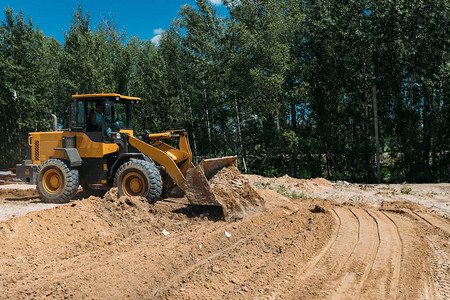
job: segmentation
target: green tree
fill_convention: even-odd
[[[64,55],[61,67],[62,75],[65,81],[64,93],[68,95],[76,93],[98,93],[105,91],[126,92],[128,79],[130,71],[129,59],[127,59],[124,43],[125,33],[117,31],[114,19],[107,19],[100,23],[96,30],[92,30],[90,26],[90,15],[88,11],[85,15],[81,6],[74,12],[69,32],[65,32]]]
[[[5,18],[0,27],[0,85],[0,108],[2,124],[5,133],[0,138],[1,166],[11,166],[11,162],[18,162],[25,157],[25,146],[27,142],[27,135],[29,131],[49,130],[51,125],[51,117],[53,101],[55,101],[54,84],[58,75],[53,64],[53,57],[59,46],[56,41],[45,37],[42,32],[35,28],[31,20],[25,21],[23,12],[14,13],[12,9],[5,9]]]

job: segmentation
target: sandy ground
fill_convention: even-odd
[[[286,175],[280,178],[267,178],[256,175],[244,175],[252,184],[259,188],[272,189],[291,196],[297,195],[303,198],[320,198],[335,201],[339,203],[356,202],[366,204],[379,209],[385,201],[408,201],[422,205],[450,219],[450,183],[432,184],[354,184],[343,181],[335,183],[328,182],[324,179],[320,178],[309,180],[295,179]]]
[[[224,221],[218,210],[210,207],[190,206],[185,198],[170,198],[150,204],[139,198],[118,198],[114,189],[101,198],[78,196],[78,200],[46,209],[27,213],[26,208],[41,209],[43,204],[36,197],[35,190],[20,190],[16,185],[0,189],[0,217],[8,220],[0,221],[0,298],[59,298],[202,299],[450,299],[450,258],[449,185],[373,185],[367,186],[343,183],[333,184],[323,179],[301,180],[285,177],[275,179],[246,175],[247,180],[257,188],[265,208],[231,223]],[[3,213],[5,206],[17,208],[16,217],[11,219],[12,212]]]
[[[57,204],[46,203],[42,203],[38,198],[38,194],[35,189],[35,185],[19,184],[10,184],[6,185],[0,185],[0,221],[4,221],[14,217],[23,216],[32,211],[42,210],[50,208],[57,206]]]

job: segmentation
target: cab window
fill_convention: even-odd
[[[81,127],[85,125],[85,109],[84,102],[82,101],[75,101],[71,103],[70,109],[71,115],[70,119],[70,123],[72,127]]]
[[[111,113],[109,116],[105,116],[105,125],[106,135],[112,132],[118,132],[122,129],[132,129],[130,105],[129,103],[124,101],[118,102],[109,102],[111,106]]]

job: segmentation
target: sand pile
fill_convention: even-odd
[[[332,226],[333,222],[328,214],[314,214],[309,210],[314,207],[303,202],[295,203],[271,191],[262,191],[263,200],[250,189],[237,170],[230,169],[221,171],[212,182],[221,200],[230,195],[240,201],[234,209],[247,209],[246,203],[259,204],[266,202],[269,208],[264,212],[231,223],[212,220],[203,210],[194,215],[186,198],[170,198],[151,204],[141,198],[117,197],[117,190],[113,189],[102,198],[92,197],[69,203],[47,210],[34,212],[0,223],[0,282],[1,298],[93,298],[97,299],[112,298],[166,299],[221,298],[250,298],[257,295],[261,286],[269,285],[277,275],[280,264],[287,268],[293,266],[292,261],[305,261],[316,252],[314,246],[319,249],[328,239],[328,230],[316,230]],[[246,293],[237,295],[234,289],[242,284],[248,285]],[[305,243],[309,247],[299,247]]]
[[[236,167],[230,166],[221,170],[210,179],[209,182],[211,189],[215,196],[217,201],[221,203],[224,215],[226,220],[238,219],[264,211],[264,200],[249,183],[249,182],[239,171]]]
[[[337,204],[330,200],[314,199],[293,199],[281,196],[275,190],[258,189],[261,199],[248,186],[247,178],[232,167],[220,171],[209,181],[217,197],[234,210],[261,209],[264,203],[265,211],[232,223],[214,220],[204,211],[207,207],[189,205],[188,198],[169,198],[150,204],[142,198],[117,197],[117,190],[113,189],[102,198],[91,197],[12,219],[0,223],[0,299],[39,299],[46,298],[65,299],[247,299],[251,298],[278,299],[319,299],[341,297],[366,299],[372,298],[439,299],[448,299],[450,294],[448,280],[449,242],[449,221],[425,212],[421,212],[407,203],[383,203],[382,210],[356,205]],[[284,186],[289,178],[284,178]]]
[[[293,178],[287,175],[285,175],[277,179],[278,184],[284,184],[290,187],[298,188],[300,190],[308,191],[312,191],[318,189],[324,188],[332,186],[331,182],[323,178],[303,179],[299,179]]]
[[[249,180],[250,184],[260,189],[270,189],[286,194],[299,195],[304,194],[309,195],[315,192],[328,189],[334,185],[331,182],[323,178],[303,179],[298,179],[285,175],[281,177],[277,178],[267,178],[262,176],[256,175],[243,175]]]
[[[0,189],[0,201],[5,200],[10,200],[20,199],[22,200],[30,198],[38,198],[39,196],[36,190],[36,189],[13,188],[2,188],[4,189]],[[28,185],[23,185],[23,186],[28,188]]]
[[[76,201],[47,210],[32,212],[25,216],[12,219],[7,222],[0,223],[0,239],[2,243],[0,253],[1,257],[15,258],[31,251],[36,251],[47,249],[52,252],[48,254],[64,259],[75,256],[80,247],[107,245],[113,243],[126,233],[131,234],[137,232],[136,228],[145,224],[158,230],[171,222],[170,218],[176,218],[176,214],[167,214],[154,207],[141,197],[117,197],[117,188],[113,188],[102,198],[92,196],[86,199]]]

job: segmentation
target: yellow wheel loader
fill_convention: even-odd
[[[134,137],[131,113],[131,106],[142,99],[113,93],[73,95],[70,104],[70,125],[68,129],[56,130],[56,118],[54,118],[54,132],[31,132],[28,137],[28,158],[16,166],[17,176],[23,181],[30,184],[35,184],[42,201],[62,203],[70,201],[81,185],[86,192],[93,194],[103,194],[112,187],[117,186],[119,195],[146,197],[150,203],[160,198],[163,186],[169,189],[178,188],[185,193],[192,204],[221,206],[209,187],[208,180],[222,168],[236,164],[236,156],[204,160],[195,168],[192,162],[192,154],[189,144],[188,135],[185,130],[173,130],[160,133],[149,133],[140,138]],[[166,141],[178,139],[178,149],[172,145]]]

